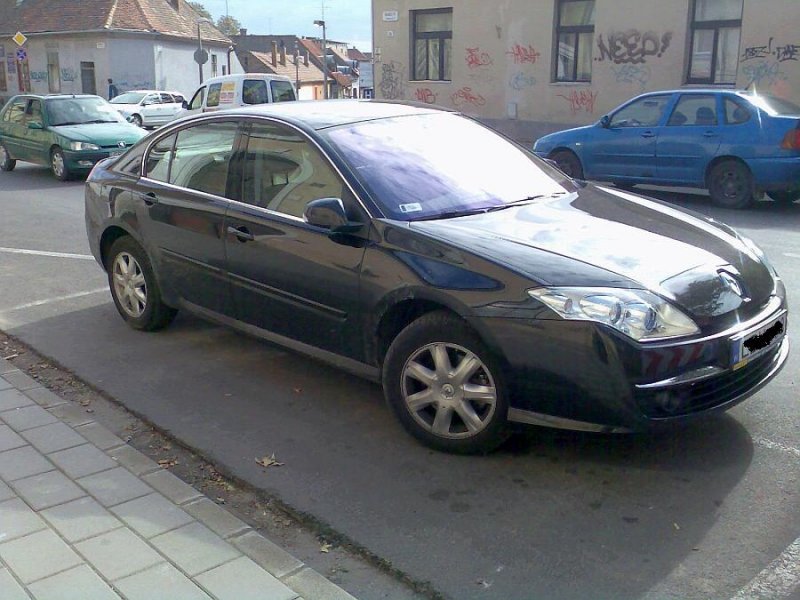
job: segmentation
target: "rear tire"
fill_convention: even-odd
[[[131,122],[135,125],[141,128],[143,125],[143,121],[141,116],[137,114],[133,114]]]
[[[8,172],[13,171],[16,165],[16,160],[11,158],[3,144],[0,144],[0,170]]]
[[[383,367],[383,384],[386,400],[405,429],[424,444],[437,450],[461,454],[487,453],[494,449],[508,437],[506,385],[496,359],[479,337],[463,320],[448,312],[436,311],[422,316],[403,329],[389,347]]]
[[[777,202],[785,204],[790,204],[800,199],[800,190],[792,190],[790,191],[772,191],[768,193],[771,198]]]
[[[562,150],[553,153],[550,157],[565,174],[574,179],[584,179],[584,173],[580,159],[572,152],[567,150]]]
[[[713,166],[708,179],[708,188],[712,203],[723,208],[740,209],[748,208],[755,201],[753,179],[749,169],[746,165],[736,160],[725,160]]]
[[[143,248],[129,236],[124,236],[114,242],[108,254],[106,267],[109,285],[116,308],[124,320],[133,328],[146,331],[153,331],[167,326],[175,317],[177,310],[164,304],[149,258]]]

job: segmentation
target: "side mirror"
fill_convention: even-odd
[[[32,130],[41,130],[44,128],[43,127],[42,123],[38,122],[28,122],[27,127]]]
[[[605,128],[609,128],[610,127],[611,119],[609,115],[603,115],[605,116],[601,117],[600,122],[601,127]]]
[[[338,198],[322,198],[311,201],[307,204],[304,210],[304,220],[311,225],[330,230],[331,233],[353,233],[359,230],[363,225],[362,223],[352,222],[348,220],[342,200]]]
[[[187,100],[183,100],[181,104],[183,109],[189,109],[189,104]]]

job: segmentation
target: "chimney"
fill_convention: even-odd
[[[286,50],[285,45],[281,45],[280,52],[280,64],[285,66],[286,64]]]
[[[309,65],[309,54],[307,50],[305,53],[304,51],[304,62],[303,60],[304,66],[308,67]]]
[[[247,28],[240,28],[239,33],[240,36],[246,36],[247,34]]]
[[[275,66],[277,65],[277,43],[276,41],[272,41],[271,46],[272,46],[271,53],[271,57],[272,65]]]

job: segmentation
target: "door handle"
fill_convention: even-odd
[[[703,136],[708,138],[713,137],[717,137],[717,133],[713,131],[708,131],[704,132]]]
[[[157,195],[153,192],[149,192],[147,193],[140,193],[140,195],[148,206],[151,206],[158,203],[158,199]]]
[[[644,138],[651,138],[656,136],[656,134],[650,131],[647,131],[643,133],[640,135]]]
[[[227,232],[236,236],[239,241],[242,242],[252,241],[255,240],[255,236],[244,226],[239,227],[227,226]]]

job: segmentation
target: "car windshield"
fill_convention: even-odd
[[[109,101],[113,104],[138,104],[145,97],[146,93],[132,92],[128,92],[115,97]]]
[[[771,115],[782,116],[800,116],[800,106],[797,105],[787,100],[766,94],[755,93],[746,96],[751,103]]]
[[[387,216],[399,220],[417,220],[460,215],[565,192],[570,184],[562,173],[499,135],[472,121],[456,115],[442,113],[384,119],[335,128],[327,133],[328,138]]]
[[[117,111],[107,102],[103,99],[98,97],[73,97],[69,98],[50,99],[46,102],[51,126],[71,125],[95,123],[119,123],[124,121]]]

